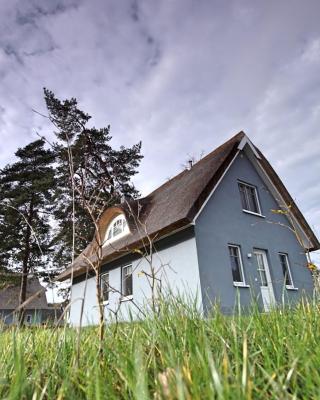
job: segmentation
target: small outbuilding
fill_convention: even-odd
[[[61,315],[62,311],[54,307],[48,305],[46,297],[46,291],[37,278],[33,277],[28,279],[27,292],[27,299],[33,296],[35,297],[25,306],[25,324],[29,325],[46,323],[50,321],[53,322],[57,321]],[[7,326],[16,323],[17,316],[15,311],[19,305],[20,285],[18,280],[4,284],[0,291],[0,321],[4,322]]]

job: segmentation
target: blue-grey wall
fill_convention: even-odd
[[[13,315],[12,310],[0,310],[0,321],[4,323],[9,325],[13,323]]]
[[[2,310],[0,308],[0,321],[6,324],[6,325],[10,325],[16,323],[16,321],[14,317],[14,310],[6,310],[8,309]],[[32,323],[30,324],[39,324],[43,322],[45,322],[45,318],[43,318],[43,310],[37,310],[31,309],[33,310],[26,310],[25,313],[25,320],[27,315],[32,315]]]
[[[267,251],[270,270],[277,302],[295,302],[303,293],[312,294],[313,288],[312,275],[306,267],[306,257],[295,236],[289,229],[266,221],[280,222],[288,226],[288,221],[285,216],[272,213],[271,210],[279,208],[276,202],[244,152],[241,152],[196,220],[195,231],[199,264],[201,288],[204,308],[209,309],[212,303],[219,302],[224,312],[232,312],[239,297],[242,306],[248,306],[251,302],[252,298],[256,298],[261,307],[262,303],[260,292],[259,279],[254,257],[248,259],[247,254],[252,253],[255,248]],[[243,212],[241,204],[237,181],[239,179],[257,186],[261,208],[264,218]],[[240,245],[245,275],[250,288],[235,288],[233,284],[228,248],[228,243]],[[294,284],[298,291],[285,289],[283,275],[279,259],[278,252],[283,252],[288,254]]]

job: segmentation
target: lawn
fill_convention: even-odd
[[[154,399],[320,399],[320,309],[316,304],[302,303],[292,309],[277,309],[268,314],[263,314],[254,309],[249,315],[224,316],[216,309],[209,318],[203,319],[193,306],[187,306],[176,300],[163,304],[160,315],[137,322],[108,325],[103,346],[103,356],[99,356],[99,345],[97,328],[82,328],[80,338],[77,330],[69,328],[48,328],[2,329],[0,336],[0,399],[7,399]]]

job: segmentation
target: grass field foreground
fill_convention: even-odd
[[[277,309],[266,315],[255,310],[249,315],[224,316],[216,309],[210,318],[203,319],[193,306],[187,306],[176,300],[163,304],[161,315],[156,318],[149,318],[138,322],[107,325],[103,358],[99,357],[98,349],[97,328],[82,328],[79,347],[77,330],[70,328],[51,329],[47,328],[3,329],[0,334],[0,399],[135,399],[139,400],[150,399],[320,399],[320,309],[316,304],[302,303],[292,309]]]

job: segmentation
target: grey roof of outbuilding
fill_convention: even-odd
[[[30,303],[26,305],[25,309],[47,309],[48,307],[44,287],[42,286],[37,278],[29,278],[27,288],[27,299],[41,291],[38,296],[34,299],[30,301]],[[20,285],[8,284],[9,285],[0,290],[0,310],[15,310],[19,305]]]
[[[124,212],[128,221],[130,229],[130,234],[104,247],[103,252],[104,263],[120,257],[135,249],[149,245],[148,238],[156,240],[190,224],[210,193],[225,171],[236,154],[241,140],[246,136],[244,132],[240,132],[196,163],[189,170],[185,170],[159,187],[147,196],[143,198],[111,208]],[[307,233],[313,245],[313,249],[319,248],[319,242],[278,176],[260,151],[255,148],[261,157],[260,161],[272,181],[283,197],[287,204],[291,204],[291,209],[300,224]],[[59,275],[58,280],[68,279],[72,272],[73,277],[83,274],[88,269],[88,264],[84,257],[80,254],[73,264],[65,271]],[[93,245],[89,244],[82,254],[88,257],[92,256]],[[105,227],[103,214],[100,223],[103,227],[102,232]]]

